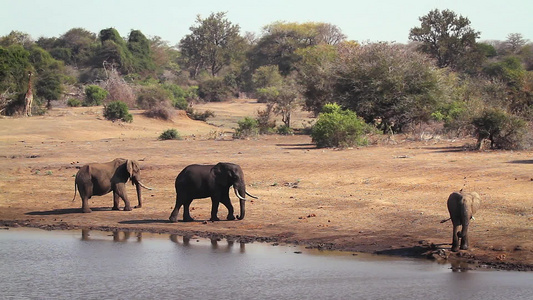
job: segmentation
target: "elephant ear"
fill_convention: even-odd
[[[213,167],[212,170],[215,176],[215,182],[220,185],[226,185],[228,181],[228,177],[229,177],[228,171],[224,163],[219,163]]]
[[[132,160],[127,160],[126,164],[130,179],[132,179],[134,176],[138,171],[138,166],[136,162]]]

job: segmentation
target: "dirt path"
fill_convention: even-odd
[[[432,140],[424,142],[407,142],[397,138],[396,143],[347,150],[316,149],[308,136],[266,136],[249,140],[214,140],[215,132],[231,129],[230,121],[220,121],[217,127],[190,120],[181,114],[172,123],[147,119],[135,111],[133,124],[112,123],[102,119],[99,110],[81,109],[55,109],[48,116],[25,119],[0,118],[0,224],[7,226],[28,226],[55,229],[88,227],[93,229],[140,231],[186,234],[232,236],[242,240],[297,243],[321,248],[415,256],[473,262],[502,269],[533,270],[533,151],[508,151],[474,152],[463,150],[466,140]],[[206,199],[194,200],[191,215],[199,221],[190,223],[169,223],[168,218],[175,202],[174,178],[186,165],[194,163],[215,163],[221,161],[239,163],[245,172],[248,191],[261,199],[248,202],[246,218],[241,221],[208,222],[211,202]],[[112,195],[94,197],[89,201],[94,213],[80,214],[81,200],[72,201],[76,169],[85,163],[110,161],[117,156],[139,160],[142,167],[143,182],[156,189],[144,192],[144,207],[130,212],[111,211]],[[482,198],[482,207],[471,227],[471,250],[450,254],[451,223],[440,224],[440,220],[447,218],[446,200],[450,192],[463,188],[479,192]],[[179,141],[157,141],[157,135],[169,128],[177,128],[187,139]],[[235,105],[236,110],[246,109],[251,116],[258,108],[257,104]],[[128,186],[130,200],[136,203],[134,187]],[[221,206],[219,216],[223,219],[227,211]]]

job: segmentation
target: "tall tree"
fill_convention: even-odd
[[[153,60],[151,51],[150,42],[141,31],[137,30],[132,30],[130,33],[127,44],[127,46],[131,53],[132,53],[134,66],[136,72],[149,72],[155,70],[155,64]]]
[[[277,65],[280,71],[284,75],[288,75],[295,69],[295,65],[301,58],[297,51],[304,48],[323,44],[334,45],[344,41],[345,37],[337,26],[326,23],[319,23],[311,22],[303,23],[275,22],[264,27],[262,36],[250,53],[250,59],[253,70],[265,65]]]
[[[419,50],[427,54],[436,59],[438,66],[442,68],[449,67],[456,69],[460,68],[460,63],[461,58],[473,51],[477,51],[476,40],[481,33],[470,27],[470,22],[468,18],[460,16],[449,10],[440,11],[437,9],[431,11],[426,15],[419,18],[421,22],[420,27],[415,27],[410,30],[409,39],[413,41],[421,42]]]
[[[237,55],[243,52],[244,39],[239,34],[240,29],[239,25],[232,24],[226,17],[226,13],[222,12],[213,13],[208,17],[204,19],[197,15],[196,25],[189,28],[191,33],[187,35],[180,41],[179,46],[183,59],[190,69],[193,79],[203,69],[208,70],[213,77],[217,76],[223,67],[230,65]]]

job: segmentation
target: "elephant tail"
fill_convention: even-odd
[[[75,191],[74,198],[73,196],[72,202],[74,202],[76,197],[77,184],[75,181]]]
[[[446,218],[448,219],[441,220],[440,223],[444,223],[450,220],[452,218]]]

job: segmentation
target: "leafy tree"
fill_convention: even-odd
[[[488,139],[492,149],[518,149],[522,148],[525,136],[527,132],[526,127],[526,123],[518,117],[511,115],[500,109],[499,108],[485,110],[482,115],[474,119],[472,123],[475,127],[475,132],[478,139],[478,147],[481,148],[483,139]]]
[[[85,88],[85,93],[86,97],[85,104],[87,106],[93,106],[100,105],[102,104],[104,99],[107,97],[108,93],[106,90],[96,85],[90,85]]]
[[[300,57],[297,52],[298,49],[324,44],[337,44],[344,41],[345,37],[337,26],[326,23],[315,23],[313,22],[301,23],[275,22],[264,27],[262,36],[250,52],[249,57],[253,69],[266,65],[277,65],[281,74],[286,76],[295,70],[295,63],[299,61]]]
[[[228,66],[242,51],[244,43],[244,39],[239,35],[240,27],[231,23],[226,17],[226,13],[221,12],[217,13],[213,13],[208,17],[204,19],[197,15],[196,26],[190,26],[191,33],[187,35],[180,41],[179,46],[183,59],[190,70],[193,78],[197,76],[201,70],[208,70],[211,76],[217,76],[224,66]]]
[[[59,99],[61,97],[63,90],[62,84],[61,75],[56,72],[51,71],[47,71],[40,74],[35,86],[36,94],[48,101],[47,102],[47,107],[51,109],[51,105],[50,101]]]
[[[97,51],[95,63],[98,67],[105,63],[116,65],[118,70],[120,70],[123,74],[127,74],[133,71],[134,67],[133,57],[127,46],[126,42],[124,40],[119,34],[117,30],[113,28],[109,28],[100,31],[99,36],[101,44]]]
[[[437,106],[439,97],[442,92],[440,84],[440,73],[425,55],[412,51],[403,45],[383,43],[372,43],[367,45],[351,48],[347,51],[342,51],[336,64],[334,76],[335,80],[333,87],[335,98],[343,107],[353,110],[368,123],[372,123],[376,119],[382,119],[382,130],[403,131],[406,126],[428,121]]]
[[[364,136],[370,130],[368,125],[366,125],[363,119],[358,117],[355,112],[348,110],[342,110],[338,104],[326,104],[324,107],[323,112],[319,114],[317,122],[313,125],[311,134],[312,140],[319,148],[328,147],[347,147],[359,145],[365,145],[367,142]]]
[[[6,36],[0,37],[0,46],[7,47],[11,46],[12,45],[20,45],[24,47],[25,48],[29,48],[32,44],[33,46],[34,42],[30,35],[26,33],[18,31],[12,31]]]
[[[215,102],[224,101],[228,100],[231,96],[232,92],[226,83],[225,83],[223,78],[214,77],[216,78],[211,78],[203,81],[199,84],[198,89],[198,96],[202,99],[209,102]]]
[[[13,45],[6,48],[0,47],[0,94],[5,92],[10,93],[25,93],[28,85],[27,72],[33,69],[30,62],[30,52],[26,50],[20,45]]]
[[[452,11],[448,10],[439,11],[438,9],[434,9],[424,16],[419,18],[421,22],[420,27],[415,27],[410,30],[409,37],[410,40],[420,42],[419,50],[427,54],[436,59],[437,64],[440,68],[449,67],[456,69],[462,68],[459,63],[460,59],[471,52],[476,50],[476,39],[480,37],[480,33],[471,28],[469,19],[458,15]]]
[[[337,46],[327,45],[319,45],[298,50],[297,53],[301,56],[301,60],[297,63],[296,67],[298,70],[297,75],[297,79],[302,88],[302,93],[305,100],[305,109],[314,112],[316,116],[320,113],[324,105],[330,102],[334,97],[334,91],[333,87],[335,80],[334,71],[337,65],[340,50],[358,46],[352,43],[345,43]]]
[[[269,87],[274,86],[280,86],[283,80],[283,78],[279,72],[279,69],[277,65],[269,65],[265,66],[261,66],[253,73],[252,79],[253,85],[255,89],[260,89]]]
[[[512,33],[508,35],[505,43],[509,52],[513,54],[517,54],[523,46],[525,46],[528,41],[528,40],[524,39],[521,33]]]
[[[132,54],[133,58],[134,68],[136,72],[149,72],[155,70],[155,64],[152,58],[150,45],[150,41],[144,36],[141,31],[137,30],[131,30],[127,44],[128,48]]]

